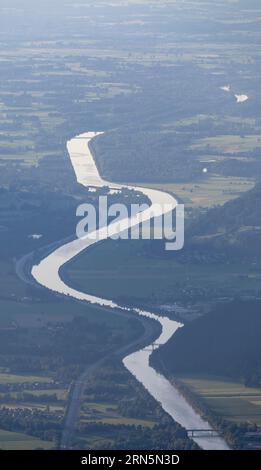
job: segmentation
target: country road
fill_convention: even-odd
[[[143,319],[139,319],[142,323],[145,331],[141,337],[125,346],[120,348],[109,355],[100,359],[86,368],[82,375],[73,383],[71,389],[65,417],[63,430],[60,443],[60,449],[70,449],[75,431],[75,427],[79,413],[81,402],[81,400],[87,381],[94,371],[102,366],[112,356],[121,360],[125,356],[133,351],[148,345],[158,337],[159,333],[159,327],[157,323]],[[127,315],[132,318],[134,317],[128,314]]]
[[[59,449],[70,449],[72,443],[81,402],[82,395],[87,381],[94,371],[100,367],[111,357],[117,357],[120,361],[127,355],[138,349],[145,347],[154,342],[161,332],[161,327],[158,322],[148,319],[142,317],[136,316],[136,320],[142,323],[144,330],[143,334],[139,338],[120,348],[114,351],[108,356],[101,358],[86,368],[86,369],[76,381],[72,383],[67,405],[64,421],[63,429],[59,445]],[[32,265],[34,264],[35,252],[32,251],[16,261],[15,269],[18,277],[24,282],[39,288],[42,288],[34,279],[31,274]],[[96,305],[97,310],[106,311],[110,314],[122,317],[122,315],[133,319],[133,314],[106,307]],[[49,253],[52,247],[62,245],[68,238],[44,247],[41,249],[42,253]],[[74,298],[67,301],[75,302]],[[53,294],[59,296],[59,294],[55,293]]]

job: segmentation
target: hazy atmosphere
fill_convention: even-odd
[[[116,461],[99,460],[99,452],[117,457],[117,451],[137,451],[152,452],[154,463],[167,463],[173,452],[204,450],[260,450],[261,446],[261,160],[260,74],[261,6],[258,0],[121,0],[65,1],[0,0],[0,450],[76,450],[89,457],[82,464],[116,465]],[[159,451],[169,452],[159,462]]]

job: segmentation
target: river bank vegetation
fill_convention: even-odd
[[[124,367],[117,362],[110,362],[101,369],[96,371],[87,381],[78,422],[78,429],[75,438],[75,448],[96,449],[150,449],[154,450],[167,449],[172,450],[197,449],[197,445],[188,438],[185,430],[171,419],[166,413],[162,411],[161,407],[127,371]]]
[[[218,305],[214,311],[188,324],[177,332],[173,338],[164,346],[154,353],[151,363],[172,377],[184,395],[190,399],[194,406],[209,418],[216,428],[220,429],[229,442],[237,448],[260,447],[261,405],[261,366],[260,359],[261,355],[260,344],[260,301],[236,301],[232,303]]]

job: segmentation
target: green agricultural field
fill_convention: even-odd
[[[23,410],[27,410],[34,411],[39,410],[43,412],[48,408],[48,412],[50,413],[57,414],[63,415],[64,411],[64,407],[62,406],[57,405],[53,405],[50,403],[37,403],[19,402],[18,404],[6,403],[2,402],[4,403],[1,403],[1,407],[10,409],[11,410],[17,410],[17,408],[22,408]],[[28,391],[30,393],[31,393],[29,389]]]
[[[151,187],[157,189],[174,193],[177,197],[179,201],[184,203],[186,208],[210,208],[217,205],[223,205],[230,200],[237,198],[244,192],[251,190],[255,185],[254,179],[237,177],[230,177],[215,175],[207,176],[205,180],[197,183],[187,183],[183,184],[179,183],[163,184],[148,184],[150,185],[143,184],[143,186]]]
[[[186,385],[194,394],[199,396],[211,411],[225,419],[239,423],[244,422],[261,425],[261,390],[257,388],[253,388],[245,387],[241,382],[235,382],[225,378],[219,377],[197,376],[177,376],[178,381]]]
[[[1,384],[8,383],[34,383],[38,382],[39,383],[43,383],[52,382],[52,379],[49,377],[40,376],[24,375],[19,375],[3,373],[0,373],[0,382]]]
[[[47,450],[53,448],[53,443],[51,442],[41,440],[25,434],[19,433],[9,432],[4,430],[0,430],[0,446],[1,450],[28,450],[43,449]]]
[[[118,406],[113,403],[96,403],[90,402],[85,401],[82,406],[81,411],[80,419],[80,423],[84,424],[92,422],[98,422],[117,426],[118,425],[130,425],[147,427],[151,428],[155,425],[155,421],[151,420],[139,419],[135,418],[131,418],[123,416],[117,411]]]
[[[26,295],[26,285],[15,275],[14,265],[12,260],[4,261],[6,260],[0,260],[0,276],[1,290],[1,294],[7,297],[9,296],[14,298],[21,297]],[[1,312],[2,314],[2,309]]]
[[[29,392],[33,396],[41,398],[42,395],[47,396],[51,396],[55,394],[57,396],[58,400],[66,400],[68,395],[68,390],[62,389],[52,389],[50,390],[33,390]]]
[[[37,390],[31,389],[33,390],[27,390],[26,392],[35,397],[38,397],[40,402],[42,396],[49,396],[56,395],[59,401],[60,400],[65,401],[67,398],[68,394],[68,390],[62,389],[49,389]],[[9,396],[13,399],[18,399],[16,398],[21,397],[21,392],[9,392]],[[3,400],[4,394],[0,392],[0,399]],[[36,403],[34,403],[35,407]],[[46,407],[46,402],[45,405]]]
[[[78,303],[62,301],[44,302],[34,302],[27,299],[18,301],[14,300],[0,300],[0,328],[14,328],[18,327],[31,328],[37,328],[45,326],[49,323],[64,322],[72,321],[76,316],[88,316],[88,320],[92,323],[101,323],[113,327],[124,326],[126,319],[121,317],[120,315],[108,315],[108,313],[94,306],[88,305],[88,306]]]
[[[193,263],[183,264],[179,263],[173,258],[168,259],[164,258],[149,257],[147,253],[138,247],[137,242],[123,241],[118,243],[111,241],[95,248],[90,252],[83,255],[71,263],[67,269],[70,284],[83,291],[108,298],[116,299],[124,296],[137,299],[152,299],[164,303],[170,296],[177,297],[182,293],[183,299],[189,296],[192,289],[202,293],[212,291],[214,295],[231,296],[239,292],[255,292],[260,290],[260,270],[256,267],[237,264],[203,264]],[[157,297],[154,296],[157,291]]]
[[[244,136],[234,135],[223,135],[221,136],[213,137],[201,139],[190,147],[193,150],[206,150],[206,148],[210,150],[218,151],[224,153],[231,153],[248,152],[261,147],[261,135],[248,135]]]
[[[155,423],[151,421],[139,419],[135,419],[118,416],[119,417],[109,417],[103,416],[105,417],[95,418],[95,422],[99,422],[104,424],[108,424],[118,426],[116,425],[135,426],[139,426],[152,428],[153,427]],[[82,418],[80,423],[89,423],[94,421],[91,417],[90,419]]]
[[[80,436],[81,442],[85,443],[84,444],[84,448],[89,449],[104,449],[110,445],[113,445],[113,439],[110,439],[109,436],[104,437],[100,435],[92,435],[87,437],[83,436],[84,437]],[[82,444],[81,447],[82,449]]]

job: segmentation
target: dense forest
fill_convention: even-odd
[[[190,246],[191,243],[191,249],[205,251],[213,254],[213,258],[218,253],[222,254],[232,260],[238,259],[240,262],[249,261],[260,261],[261,225],[261,185],[259,182],[254,189],[248,192],[241,197],[220,207],[213,208],[190,224],[187,234],[188,236],[187,241]]]
[[[244,380],[245,384],[257,387],[261,386],[261,345],[260,341],[261,327],[261,301],[255,301],[247,302],[235,301],[228,304],[219,304],[211,313],[185,325],[185,327],[181,328],[170,341],[153,355],[153,363],[158,365],[162,362],[168,371],[174,374],[184,373],[218,375]]]

